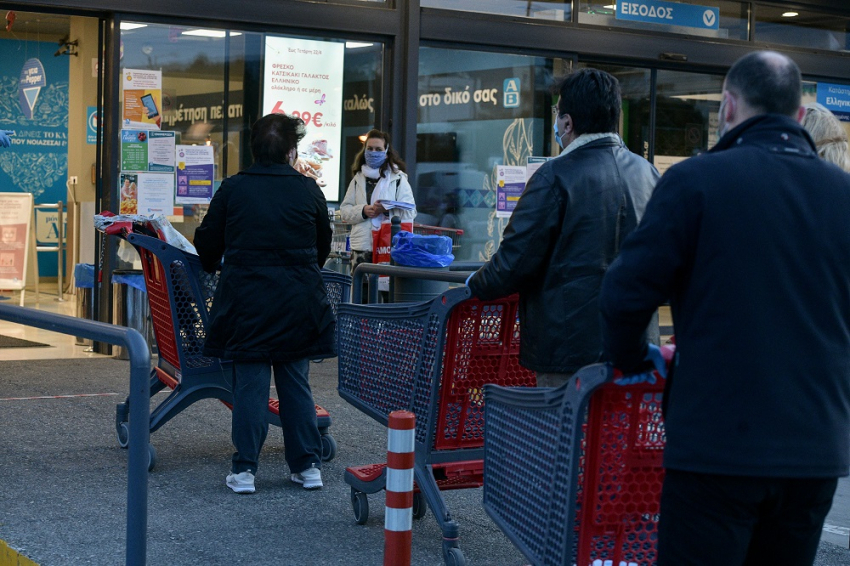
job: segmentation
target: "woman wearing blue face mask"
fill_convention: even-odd
[[[340,206],[340,214],[343,221],[352,225],[350,236],[350,244],[352,252],[351,265],[352,271],[360,262],[372,262],[372,229],[391,216],[399,216],[403,222],[412,222],[416,215],[415,205],[412,210],[388,209],[381,204],[382,201],[397,201],[415,204],[411,187],[408,181],[405,163],[390,145],[390,134],[374,129],[367,134],[363,149],[355,158],[353,166],[354,177]]]

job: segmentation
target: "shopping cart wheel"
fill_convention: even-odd
[[[337,452],[337,444],[334,438],[329,434],[323,434],[321,437],[321,461],[328,462],[333,460]]]
[[[128,423],[124,422],[116,422],[116,429],[119,446],[126,449],[129,445],[129,432]]]
[[[116,405],[116,419],[115,423],[117,436],[119,445],[122,448],[127,448],[129,444],[129,429],[127,423],[129,412],[129,407],[127,403],[121,403]]]
[[[149,455],[148,470],[149,472],[153,470],[156,464],[156,459],[157,457],[155,448],[149,443]]]
[[[414,519],[420,519],[424,517],[427,513],[428,508],[424,497],[421,492],[414,492],[413,496],[413,500],[412,515]]]
[[[464,556],[461,550],[457,547],[450,547],[444,550],[444,559],[446,566],[466,566],[466,561]]]
[[[352,486],[351,491],[351,501],[356,524],[363,525],[368,521],[369,510],[367,494],[356,490]]]

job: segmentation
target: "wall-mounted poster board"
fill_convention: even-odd
[[[20,306],[23,306],[29,264],[34,250],[34,234],[32,230],[33,206],[33,195],[29,193],[0,193],[0,289],[21,290]]]

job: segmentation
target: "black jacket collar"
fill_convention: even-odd
[[[817,156],[816,146],[807,131],[797,122],[789,117],[777,114],[764,114],[749,119],[727,132],[709,152],[716,152],[747,144],[793,147],[800,153],[810,153]]]
[[[257,175],[274,175],[293,176],[302,175],[288,164],[279,164],[263,165],[258,163],[254,163],[248,168],[240,172],[240,174]]]

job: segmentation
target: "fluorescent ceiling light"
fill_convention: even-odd
[[[125,22],[121,22],[120,27],[121,30],[126,31],[147,27],[147,24]]]
[[[182,31],[182,35],[194,36],[216,38],[223,38],[226,36],[226,32],[222,30],[198,29],[187,31]]]
[[[604,9],[612,9],[610,10],[616,9],[616,5],[614,4],[611,4],[602,6]]]
[[[350,41],[346,41],[345,46],[346,48],[353,49],[366,47],[370,47],[374,45],[373,43],[369,43]]]
[[[788,12],[784,12],[782,15],[782,17],[795,17],[799,15],[797,12],[789,11]]]
[[[715,101],[720,102],[722,99],[722,93],[706,93],[704,94],[696,94],[676,95],[669,97],[672,98],[686,100],[709,101]]]

